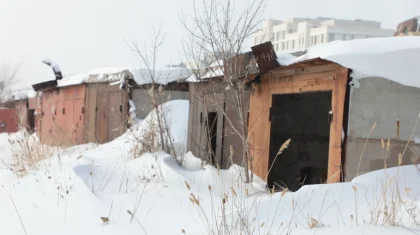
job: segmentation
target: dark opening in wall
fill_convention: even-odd
[[[292,191],[296,191],[303,185],[324,183],[327,178],[329,146],[330,134],[330,124],[333,117],[330,112],[331,108],[331,92],[313,92],[307,93],[273,95],[272,99],[271,116],[271,125],[269,163],[268,170],[272,166],[268,176],[267,184],[271,189],[274,185],[277,188],[287,187]],[[285,141],[291,139],[289,146],[279,156],[278,153],[280,148]]]

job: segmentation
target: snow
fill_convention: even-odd
[[[136,107],[134,102],[130,99],[129,102],[129,111],[130,123],[135,124],[133,123],[138,123],[141,121],[137,118],[136,113]]]
[[[173,100],[165,103],[158,107],[158,111],[162,119],[162,127],[168,126],[168,131],[170,136],[166,136],[165,138],[171,138],[174,144],[178,147],[180,151],[185,153],[188,130],[189,100]],[[153,136],[160,137],[159,133],[157,117],[157,110],[153,109],[148,115],[132,132],[134,136],[138,138],[150,135],[150,131],[153,132]],[[160,144],[160,139],[155,144]]]
[[[154,75],[149,70],[140,68],[122,67],[110,67],[108,68],[98,68],[90,70],[88,73],[84,73],[65,76],[64,75],[64,79],[58,80],[58,87],[62,87],[81,84],[84,83],[95,83],[108,82],[115,85],[119,80],[119,84],[123,84],[126,75],[133,77],[133,78],[138,85],[142,85],[152,83],[151,74],[154,78],[154,83],[165,85],[171,82],[185,80],[191,75],[187,68],[179,68],[173,67],[169,68],[157,69],[154,70]]]
[[[282,66],[284,66],[288,65],[289,62],[297,58],[291,54],[287,52],[280,52],[275,55],[277,55],[277,59],[278,63]]]
[[[191,74],[188,69],[184,68],[170,67],[171,68],[156,69],[154,72],[153,79],[154,83],[165,85],[171,82],[179,81],[187,79]],[[132,69],[129,71],[133,74],[135,82],[139,85],[147,84],[152,83],[152,80],[150,75],[150,71],[149,71],[145,69]]]
[[[419,233],[420,217],[420,168],[415,165],[402,166],[373,172],[356,177],[352,182],[305,186],[296,192],[282,192],[272,193],[267,190],[263,181],[255,175],[253,183],[244,184],[244,169],[236,165],[224,170],[206,164],[189,152],[184,155],[180,166],[173,156],[160,151],[133,155],[132,151],[138,143],[138,134],[150,132],[151,124],[157,124],[155,109],[139,124],[134,126],[123,135],[108,143],[101,145],[88,144],[76,146],[66,149],[54,148],[54,154],[38,163],[23,176],[18,176],[11,171],[14,151],[10,141],[25,141],[25,136],[20,132],[10,135],[0,133],[0,209],[0,234],[26,234],[34,235],[77,234],[84,235],[99,234],[103,235],[160,234],[188,234],[221,234],[221,228],[227,234],[245,234],[244,229],[255,231],[251,234],[317,234],[321,235],[344,234],[369,234],[378,235]],[[188,101],[175,100],[163,104],[158,110],[165,110],[169,128],[175,143],[185,143],[188,123]],[[31,145],[36,146],[38,139],[34,138]],[[101,218],[110,218],[105,224]]]
[[[417,31],[415,32],[420,32],[420,17],[417,17]]]
[[[199,82],[199,78],[198,80],[195,74],[191,74],[191,76],[186,79],[186,82],[195,83],[195,82]]]
[[[420,37],[411,36],[413,37],[391,37],[379,38],[359,39],[344,41],[335,41],[328,43],[315,46],[308,49],[307,53],[297,58],[291,60],[286,64],[291,64],[315,58],[322,58],[337,63],[354,71],[356,80],[363,77],[382,77],[407,86],[420,87],[420,80],[417,78],[420,73],[420,67],[417,65],[420,60]]]

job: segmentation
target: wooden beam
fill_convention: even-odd
[[[333,120],[330,127],[330,141],[329,150],[328,173],[328,183],[333,183],[341,181],[341,177],[342,147],[342,138],[343,122],[344,108],[346,88],[348,81],[348,69],[343,67],[337,69],[336,79],[333,90],[332,97],[332,106]]]

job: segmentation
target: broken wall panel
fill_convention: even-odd
[[[215,78],[210,81],[190,84],[189,100],[190,102],[189,121],[187,145],[194,155],[204,160],[209,160],[208,139],[205,123],[209,112],[217,112],[217,147],[216,154],[217,164],[222,168],[228,168],[233,164],[243,165],[242,157],[243,153],[242,137],[230,126],[241,127],[240,118],[238,117],[237,106],[238,102],[234,100],[236,96],[232,96],[232,91],[226,91],[227,84],[221,78]],[[242,95],[243,113],[245,120],[245,126],[247,121],[247,113],[249,105],[249,93],[244,92]],[[231,156],[230,151],[231,145],[233,150],[233,156]]]

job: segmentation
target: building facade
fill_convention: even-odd
[[[330,18],[318,18],[314,19],[306,18],[291,18],[293,19],[283,21],[270,19],[263,22],[263,27],[253,35],[253,45],[257,45],[267,41],[272,41],[274,48],[276,52],[285,51],[294,51],[303,50],[311,46],[338,40],[347,40],[377,37],[384,37],[393,36],[395,30],[381,29],[381,22],[360,20],[345,20]]]

